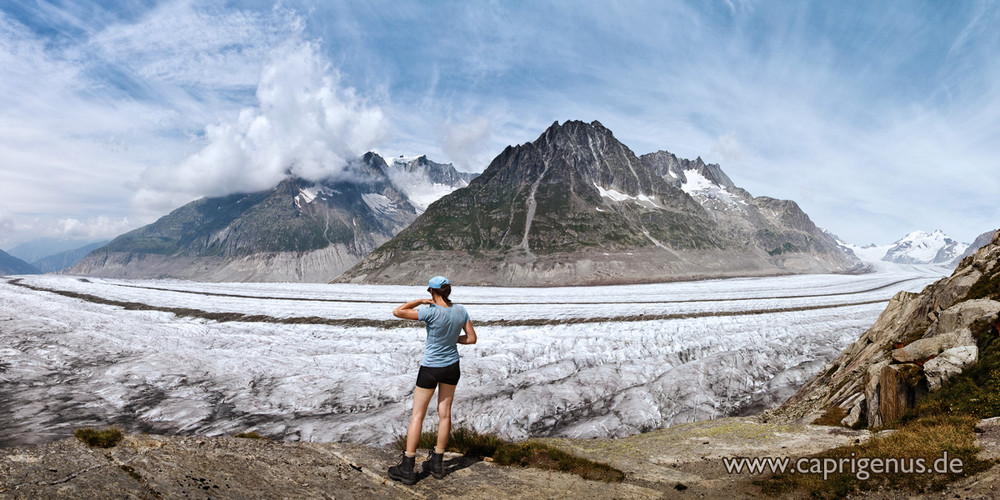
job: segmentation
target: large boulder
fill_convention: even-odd
[[[974,345],[968,345],[957,347],[946,350],[936,357],[928,361],[924,365],[924,374],[926,378],[929,391],[936,391],[948,379],[953,376],[959,374],[966,368],[976,363],[978,359],[978,347]]]
[[[848,411],[848,415],[843,418],[840,423],[843,427],[856,428],[862,423],[862,416],[865,412],[867,407],[865,398],[862,396],[852,405]]]
[[[901,348],[892,350],[891,355],[892,360],[900,363],[923,362],[947,350],[964,346],[975,346],[976,342],[969,328],[961,328],[963,329],[931,337],[919,339]]]
[[[961,302],[940,312],[934,322],[928,328],[926,337],[934,336],[944,332],[951,332],[969,325],[979,319],[988,316],[994,316],[1000,313],[1000,302],[988,299],[976,299]]]

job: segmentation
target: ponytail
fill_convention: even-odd
[[[450,306],[452,303],[449,298],[451,291],[451,284],[443,284],[440,288],[436,289],[429,288],[428,290],[433,294],[437,294],[439,296]]]

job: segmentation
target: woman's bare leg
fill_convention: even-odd
[[[415,386],[413,408],[411,418],[407,433],[406,448],[407,454],[415,454],[421,435],[423,421],[426,414],[429,403],[434,393],[434,389],[428,389]]]
[[[438,390],[438,403],[437,407],[439,416],[439,422],[437,442],[437,449],[444,451],[447,445],[450,433],[451,425],[451,409],[457,385],[440,383]]]

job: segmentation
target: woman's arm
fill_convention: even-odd
[[[398,318],[412,320],[418,320],[418,312],[415,308],[420,305],[433,303],[431,299],[418,299],[406,303],[398,307],[393,311],[393,315]]]
[[[463,328],[465,334],[458,337],[457,342],[459,344],[475,344],[477,340],[477,336],[471,321],[467,321]]]

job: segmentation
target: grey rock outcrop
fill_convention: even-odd
[[[840,355],[825,372],[818,375],[805,385],[782,406],[780,413],[790,418],[810,421],[831,407],[837,406],[851,413],[861,413],[868,426],[880,426],[897,418],[925,392],[938,389],[949,378],[975,362],[978,355],[974,328],[990,328],[991,324],[1000,324],[1000,291],[995,285],[1000,279],[1000,231],[996,231],[990,242],[965,259],[952,275],[928,286],[920,294],[901,292],[893,297],[874,325]]]
[[[975,340],[971,332],[967,327],[959,330],[926,338],[919,339],[900,348],[891,350],[891,359],[896,362],[903,363],[923,362],[938,355],[944,351],[958,347],[975,346]]]
[[[960,302],[936,314],[933,323],[927,328],[927,337],[940,335],[944,332],[953,332],[963,328],[980,318],[997,314],[1000,310],[1000,302],[988,299],[976,299]]]
[[[918,397],[927,393],[927,387],[920,374],[921,366],[914,363],[884,365],[878,375],[878,383],[874,385],[878,393],[878,405],[874,408],[869,407],[868,416],[869,423],[874,421],[889,422],[897,420],[902,417],[906,410],[914,405]],[[871,399],[871,395],[865,395]]]

